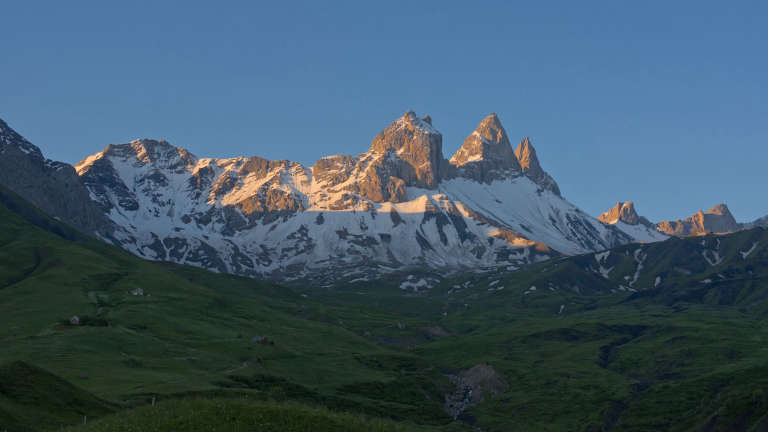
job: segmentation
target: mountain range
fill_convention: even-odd
[[[632,202],[621,202],[595,220],[566,202],[553,179],[542,169],[528,139],[513,152],[491,145],[506,138],[491,118],[468,139],[467,151],[450,160],[435,158],[436,171],[407,168],[430,160],[384,147],[352,159],[353,166],[345,170],[252,158],[200,159],[166,143],[146,140],[111,146],[74,167],[46,160],[35,146],[5,129],[0,146],[2,177],[28,198],[0,184],[0,313],[9,324],[0,330],[0,430],[28,431],[89,422],[85,430],[145,429],[152,426],[175,431],[181,417],[187,430],[221,429],[240,430],[245,411],[252,417],[267,399],[285,403],[286,414],[274,417],[295,419],[302,411],[297,405],[348,413],[344,424],[360,413],[397,422],[390,430],[446,431],[495,430],[760,430],[768,423],[764,351],[768,305],[768,229],[737,223],[724,205],[678,221],[654,223],[638,215]],[[297,272],[314,270],[304,260],[327,244],[325,226],[332,240],[365,231],[342,225],[364,214],[370,231],[389,229],[391,247],[408,243],[407,235],[423,235],[425,241],[443,245],[438,226],[453,247],[503,241],[520,259],[494,262],[480,272],[462,262],[454,266],[434,263],[447,249],[429,248],[420,255],[426,264],[380,270],[374,255],[342,257],[332,257],[308,279],[286,284],[215,273],[198,268],[140,259],[108,242],[130,249],[155,234],[166,249],[168,223],[179,238],[207,241],[218,258],[217,240],[244,246],[274,225],[273,232],[314,222],[307,232],[315,247],[295,256]],[[607,249],[558,237],[558,215],[618,240],[648,238],[644,243],[624,244]],[[374,187],[378,182],[365,165],[404,181],[405,195]],[[536,240],[510,229],[527,216]],[[376,280],[345,273],[357,264],[369,274],[391,272]],[[230,226],[232,215],[254,214],[252,225]],[[471,234],[486,238],[456,240],[461,219]],[[289,189],[303,171],[310,185]],[[492,230],[508,227],[509,238],[491,236]],[[554,221],[532,216],[547,209]],[[189,225],[201,231],[193,236],[180,229]],[[428,202],[434,209],[425,211],[412,202]],[[216,406],[225,415],[213,414],[204,407]],[[381,202],[363,196],[378,192]],[[402,219],[395,227],[393,208]]]
[[[220,272],[285,280],[307,277],[329,280],[367,280],[398,270],[417,268],[454,272],[463,270],[512,269],[554,257],[595,252],[634,242],[656,242],[675,236],[729,232],[768,224],[766,217],[748,224],[737,223],[724,203],[682,220],[653,223],[638,215],[632,202],[620,203],[596,219],[564,199],[556,181],[543,169],[530,138],[525,137],[515,148],[496,114],[485,117],[450,159],[443,157],[442,136],[429,117],[409,111],[376,135],[367,151],[357,156],[337,155],[322,158],[310,167],[287,160],[273,161],[258,157],[200,158],[163,140],[138,139],[129,143],[110,145],[73,166],[45,159],[40,150],[0,120],[0,182],[59,220],[147,259],[190,264]]]

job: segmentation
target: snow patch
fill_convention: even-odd
[[[633,255],[637,265],[635,273],[633,277],[629,283],[629,288],[633,288],[635,283],[636,283],[644,266],[644,262],[648,255],[642,253],[642,249],[635,250]]]
[[[740,253],[743,259],[745,259],[755,250],[758,245],[758,242],[754,242],[750,249],[746,251],[740,251]]]
[[[714,266],[718,265],[723,262],[724,258],[720,256],[718,251],[708,250],[704,250],[706,251],[702,251],[702,255],[706,261],[711,265],[709,266]],[[712,258],[708,257],[708,253],[712,254]]]

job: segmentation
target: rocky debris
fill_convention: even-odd
[[[504,377],[489,364],[478,364],[469,369],[464,370],[455,375],[450,375],[449,378],[455,386],[455,391],[445,396],[444,410],[456,419],[469,407],[483,402],[488,398],[505,392],[509,390],[509,385]]]
[[[625,202],[617,202],[617,204],[609,210],[601,214],[598,219],[605,224],[614,224],[620,221],[629,225],[636,225],[641,224],[650,227],[654,225],[649,220],[644,217],[638,215],[632,201]]]
[[[681,236],[704,234],[709,232],[720,233],[726,233],[738,231],[742,227],[736,221],[726,205],[724,204],[718,204],[705,212],[701,211],[683,220],[659,222],[655,227],[660,231],[668,235]]]
[[[8,126],[4,121],[0,120],[0,183],[37,207],[50,216],[58,218],[87,234],[109,238],[114,228],[112,224],[102,211],[91,199],[89,192],[71,165],[46,159],[39,149]]]
[[[529,137],[525,137],[515,150],[515,155],[519,162],[522,172],[535,183],[544,189],[549,190],[559,196],[561,195],[559,187],[553,178],[547,173],[542,168],[536,153],[535,149],[531,143]]]

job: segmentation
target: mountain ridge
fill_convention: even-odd
[[[62,219],[85,233],[103,238],[109,238],[113,229],[111,222],[97,211],[90,198],[89,193],[71,165],[45,158],[39,148],[31,143],[0,119],[0,183],[52,216]]]
[[[413,266],[452,269],[516,266],[559,255],[598,250],[632,241],[633,237],[614,227],[605,226],[561,197],[556,184],[542,168],[528,139],[519,146],[527,168],[522,166],[497,115],[487,116],[449,161],[442,154],[442,136],[428,116],[420,118],[410,110],[376,134],[367,152],[357,156],[341,155],[323,157],[310,167],[291,161],[270,161],[259,157],[201,158],[161,140],[136,140],[126,144],[112,145],[80,162],[75,168],[95,200],[117,226],[122,227],[116,235],[123,247],[147,258],[191,263],[224,272],[282,277],[328,271],[346,276],[359,272],[366,279],[391,269]]]
[[[88,196],[81,210],[73,216],[58,208],[43,210],[145,258],[190,264],[222,272],[279,279],[315,276],[329,280],[354,277],[371,279],[400,268],[419,267],[452,271],[514,268],[553,257],[599,251],[627,243],[664,241],[670,235],[688,235],[688,231],[665,233],[636,213],[632,202],[622,203],[597,220],[563,198],[556,182],[543,168],[529,137],[523,138],[514,150],[508,134],[496,113],[485,117],[449,160],[443,155],[442,136],[428,115],[420,118],[410,110],[375,135],[367,151],[356,156],[338,155],[323,157],[310,166],[287,160],[269,160],[259,157],[201,158],[164,140],[144,139],[109,146],[71,166],[48,161],[43,164],[69,167],[76,194]],[[19,137],[9,148],[20,158],[46,161],[38,148]],[[21,195],[43,208],[49,174],[43,172],[33,188]],[[731,215],[727,208],[706,213],[706,222]],[[100,222],[99,230],[77,223],[77,217]]]

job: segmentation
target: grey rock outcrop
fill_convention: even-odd
[[[69,224],[87,234],[109,237],[113,229],[112,224],[97,205],[92,201],[89,192],[71,165],[46,159],[40,150],[7,125],[4,121],[0,120],[0,183],[16,193],[49,215]]]
[[[469,407],[479,404],[496,395],[504,393],[508,391],[510,387],[505,377],[488,364],[478,364],[455,375],[450,375],[449,380],[454,384],[455,389],[452,393],[445,395],[445,399],[444,410],[456,419]]]
[[[744,223],[743,226],[745,229],[758,228],[756,227],[768,228],[768,216],[764,216],[753,221],[752,222]]]

